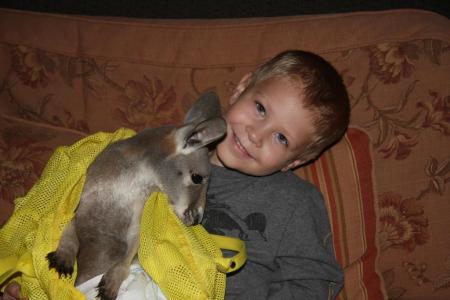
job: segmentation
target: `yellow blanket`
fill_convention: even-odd
[[[59,278],[55,270],[49,270],[48,263],[45,257],[50,252],[55,250],[65,225],[72,219],[79,200],[88,166],[107,145],[115,141],[133,136],[135,132],[128,129],[120,129],[113,133],[98,133],[87,137],[70,146],[58,148],[47,164],[41,177],[25,197],[16,199],[14,213],[8,222],[0,230],[0,283],[8,281],[13,273],[20,274],[14,278],[21,283],[23,294],[31,299],[84,299],[84,295],[73,287],[76,276],[76,265],[73,277]],[[182,224],[170,208],[165,195],[161,193],[153,193],[146,205],[141,222],[140,246],[138,255],[140,263],[169,299],[224,299],[226,272],[234,271],[242,266],[247,258],[242,241],[231,238],[209,235],[201,225],[187,227]],[[235,250],[238,254],[233,258],[223,258],[220,248]]]

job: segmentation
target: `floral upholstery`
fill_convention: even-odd
[[[325,153],[321,159],[299,170],[298,174],[315,183],[325,195],[333,228],[336,253],[345,270],[348,284],[339,297],[343,299],[450,299],[450,201],[450,20],[437,14],[414,10],[401,10],[366,13],[230,20],[146,20],[54,15],[0,9],[0,224],[4,223],[12,212],[14,199],[25,194],[38,178],[48,158],[58,145],[66,145],[97,131],[111,131],[120,127],[140,129],[179,121],[197,96],[203,91],[214,90],[219,94],[224,108],[233,89],[243,75],[268,58],[285,49],[297,48],[317,52],[331,62],[343,76],[351,98],[352,111],[351,128],[344,139]]]

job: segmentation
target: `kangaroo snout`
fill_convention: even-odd
[[[171,204],[172,208],[175,214],[179,219],[181,222],[187,226],[196,225],[200,223],[203,218],[204,211],[205,205],[205,201],[197,201],[201,203],[195,203],[198,205],[187,205],[189,206],[172,203]]]
[[[210,168],[206,151],[205,156],[201,161],[205,162],[204,164],[200,164],[198,160],[190,161],[191,165],[188,163],[182,165],[190,171],[195,168],[197,169],[195,173],[187,172],[183,180],[179,180],[177,185],[173,179],[166,183],[165,184],[163,179],[161,188],[167,195],[174,212],[181,222],[188,226],[195,225],[201,222],[204,213],[206,202],[206,191],[209,180]],[[196,177],[202,177],[201,181]]]

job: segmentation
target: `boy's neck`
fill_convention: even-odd
[[[210,153],[210,163],[217,166],[223,167],[223,165],[220,161],[217,155],[217,154],[216,150],[212,150]]]

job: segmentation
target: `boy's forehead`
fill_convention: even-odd
[[[281,76],[275,76],[264,79],[255,83],[254,87],[258,87],[258,85],[260,89],[265,89],[263,88],[267,86],[278,85],[283,86],[293,90],[296,90],[298,93],[303,94],[304,90],[304,84],[300,77],[295,75],[287,75],[283,76],[279,75]]]
[[[274,77],[258,82],[253,88],[254,92],[258,93],[264,96],[269,98],[269,100],[275,102],[279,102],[288,98],[294,100],[291,104],[295,106],[303,106],[304,92],[304,86],[302,82],[295,80],[290,77]]]

